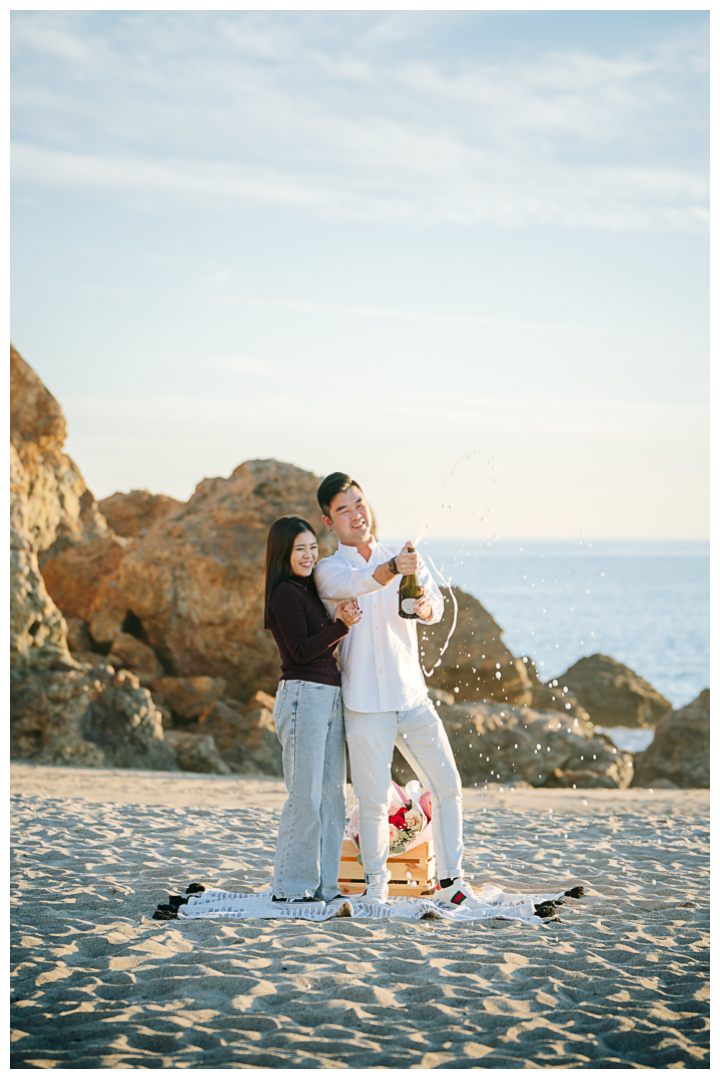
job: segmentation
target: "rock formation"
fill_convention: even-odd
[[[551,711],[540,711],[527,707],[507,706],[497,702],[482,702],[439,706],[438,711],[450,740],[464,786],[470,787],[499,782],[510,787],[522,782],[537,787],[591,787],[628,788],[633,776],[632,756],[618,750],[607,735],[595,733],[590,723]],[[406,781],[413,775],[397,752],[393,771],[398,782]]]
[[[126,672],[118,672],[95,657],[87,663],[71,657],[67,642],[68,625],[47,591],[38,562],[38,552],[70,548],[75,543],[111,542],[111,533],[73,461],[62,452],[66,427],[59,405],[18,353],[11,348],[11,607],[10,618],[11,700],[11,755],[52,764],[109,765],[124,767],[175,768],[175,755],[164,743],[160,716],[148,691],[140,688],[137,678]]]
[[[112,529],[117,535],[125,537],[138,537],[144,535],[157,522],[173,516],[179,512],[185,504],[181,501],[161,494],[152,494],[146,490],[133,490],[129,493],[116,493],[98,502],[98,507]]]
[[[532,699],[532,684],[522,659],[515,658],[502,641],[502,629],[477,599],[459,588],[453,589],[458,605],[457,625],[447,650],[441,659],[439,654],[450,630],[454,610],[448,589],[442,588],[445,601],[445,611],[441,623],[420,630],[421,657],[427,671],[433,669],[427,680],[429,686],[438,687],[453,694],[457,701],[476,701],[486,699],[518,704],[529,704]]]
[[[212,735],[219,752],[233,772],[243,775],[259,774],[282,776],[282,751],[276,733],[273,717],[274,698],[260,690],[243,707],[236,702],[232,703],[219,702],[209,707],[198,719],[197,724],[188,730]]]
[[[196,719],[212,705],[223,698],[226,685],[225,679],[205,676],[197,676],[188,678],[166,677],[157,679],[151,684],[154,700],[170,709],[176,722],[182,722]]]
[[[175,754],[164,742],[160,716],[148,691],[140,687],[136,677],[125,670],[116,673],[110,665],[86,666],[79,669],[27,672],[11,679],[11,757],[29,760],[42,764],[161,769],[177,768]]]
[[[673,786],[679,788],[710,788],[710,691],[706,688],[695,700],[684,707],[669,713],[658,722],[653,740],[648,749],[635,755],[635,772],[633,783],[634,787]]]
[[[165,741],[175,752],[179,766],[184,771],[198,773],[207,773],[219,775],[232,775],[232,771],[218,752],[214,739],[211,735],[193,733],[181,730],[172,730],[165,733]]]
[[[42,568],[48,591],[65,615],[84,620],[97,647],[107,649],[121,632],[130,630],[152,648],[169,677],[208,676],[226,679],[229,698],[245,700],[258,688],[274,693],[280,668],[272,636],[262,628],[264,550],[269,526],[280,515],[293,511],[309,519],[317,529],[321,554],[330,554],[335,544],[322,525],[316,499],[318,477],[294,466],[271,460],[248,462],[236,468],[230,477],[202,480],[189,502],[171,516],[157,519],[144,534],[133,538],[110,536],[65,547],[43,562]]]
[[[588,712],[594,724],[605,726],[644,727],[654,726],[673,706],[646,681],[625,665],[599,653],[580,659],[558,678],[558,684],[569,687],[569,691]]]

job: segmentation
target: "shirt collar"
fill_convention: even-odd
[[[344,557],[352,561],[357,562],[364,566],[369,564],[372,560],[372,556],[377,545],[375,538],[371,535],[369,542],[371,553],[370,561],[367,564],[356,547],[352,545],[345,545],[338,542],[338,551],[342,553]]]

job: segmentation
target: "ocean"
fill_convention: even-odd
[[[544,682],[560,675],[580,657],[598,652],[609,655],[629,666],[665,696],[675,708],[687,704],[710,682],[710,572],[709,543],[700,541],[530,541],[502,539],[494,542],[433,540],[420,542],[420,552],[427,553],[449,582],[475,595],[503,628],[503,640],[515,655],[532,657]]]

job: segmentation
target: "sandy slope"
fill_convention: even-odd
[[[341,919],[322,924],[265,922],[155,922],[149,918],[157,902],[194,879],[229,889],[260,888],[269,882],[282,784],[272,781],[13,766],[13,1035],[14,1067],[315,1068],[708,1067],[708,792],[468,792],[466,820],[468,876],[512,889],[545,889],[582,882],[589,895],[562,908],[562,922],[538,927],[499,922],[461,927],[435,923],[377,925]]]

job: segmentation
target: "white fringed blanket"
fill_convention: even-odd
[[[247,894],[211,889],[190,896],[188,902],[179,908],[177,917],[181,919],[246,919],[250,918],[301,919],[318,922],[341,915],[365,919],[391,919],[414,920],[438,918],[455,922],[470,922],[498,918],[519,920],[527,923],[542,924],[549,920],[535,915],[534,906],[547,901],[564,900],[566,894],[562,891],[550,894],[536,895],[505,893],[490,883],[475,888],[476,895],[483,901],[483,908],[470,910],[436,902],[431,898],[393,897],[384,905],[364,905],[358,896],[342,897],[323,906],[314,903],[302,904],[273,903],[271,889],[258,893]]]

